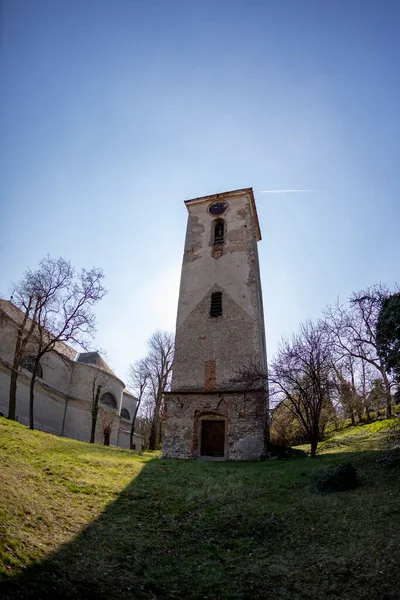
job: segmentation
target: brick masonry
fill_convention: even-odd
[[[163,456],[171,458],[196,458],[201,456],[201,426],[204,419],[225,420],[225,459],[254,460],[264,456],[264,448],[267,399],[266,392],[244,391],[236,378],[240,371],[255,364],[266,370],[266,349],[262,297],[257,245],[261,237],[252,189],[247,189],[196,199],[185,202],[189,213],[184,251],[176,328],[175,354],[171,388],[165,403]],[[222,315],[215,317],[210,315],[211,295],[216,292],[222,293]],[[216,218],[208,209],[212,202],[225,202],[226,211]],[[222,222],[224,234],[223,243],[214,244],[215,225]]]
[[[201,434],[201,421],[205,418],[222,419],[226,420],[226,445],[225,458],[233,460],[256,460],[262,458],[265,452],[266,399],[264,390],[257,392],[232,392],[208,394],[178,394],[170,393],[166,395],[164,418],[168,428],[163,442],[163,457],[187,459],[192,458],[199,458],[201,454],[200,440]]]

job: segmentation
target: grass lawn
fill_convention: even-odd
[[[400,474],[398,469],[382,469],[376,463],[384,435],[385,422],[345,430],[322,444],[322,454],[313,460],[308,458],[250,463],[205,462],[162,460],[155,454],[139,456],[126,451],[81,443],[29,430],[23,426],[0,418],[0,598],[171,599],[259,599],[283,600],[336,598],[352,600],[400,600]],[[319,494],[314,491],[315,479],[326,469],[348,461],[359,469],[364,484],[355,490],[338,494]]]

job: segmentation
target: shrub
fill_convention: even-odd
[[[340,492],[354,489],[360,485],[359,473],[355,467],[349,463],[346,463],[338,466],[335,470],[324,473],[316,483],[316,489],[320,492]]]

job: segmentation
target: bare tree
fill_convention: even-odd
[[[154,402],[154,412],[150,430],[149,445],[149,450],[155,450],[160,440],[160,435],[161,411],[164,393],[169,387],[172,371],[174,351],[174,338],[173,334],[163,331],[156,331],[151,337],[148,342],[149,352],[145,359],[149,377],[150,395]]]
[[[136,419],[140,406],[141,425],[149,424],[149,449],[154,450],[158,447],[161,439],[161,415],[164,393],[169,387],[171,378],[174,352],[174,335],[164,331],[156,331],[150,338],[147,343],[148,352],[145,357],[130,367],[130,376],[131,386],[140,397],[131,430],[132,437]]]
[[[266,449],[270,441],[270,420],[273,410],[269,410],[269,382],[268,369],[256,361],[252,361],[242,368],[236,370],[235,375],[230,381],[233,383],[236,388],[243,390],[244,396],[245,398],[248,393],[255,392],[260,393],[264,396],[265,402],[264,441]]]
[[[20,364],[25,352],[26,347],[32,335],[35,325],[35,321],[40,302],[40,298],[35,298],[33,293],[27,290],[29,295],[20,304],[19,308],[23,309],[23,319],[17,330],[17,334],[10,380],[9,401],[8,419],[12,420],[16,420],[16,394],[19,369]]]
[[[144,438],[144,448],[148,449],[149,443],[150,433],[154,415],[154,402],[152,398],[145,394],[141,402],[140,409],[137,415],[135,422],[135,428],[134,432],[140,435]]]
[[[105,406],[99,405],[99,414],[101,422],[102,429],[103,435],[103,443],[106,447],[110,445],[110,440],[113,430],[117,423],[116,414],[114,410]]]
[[[383,382],[381,378],[376,378],[372,383],[370,390],[368,394],[368,401],[371,409],[375,411],[377,418],[381,410],[385,409],[386,403],[386,396],[384,387]]]
[[[70,263],[63,258],[53,259],[48,256],[40,262],[37,271],[28,270],[20,283],[15,286],[12,297],[15,304],[24,311],[24,320],[22,332],[18,332],[13,364],[12,377],[10,385],[10,399],[9,418],[15,418],[15,402],[18,371],[15,367],[20,364],[24,352],[28,344],[34,356],[30,386],[30,400],[29,411],[30,429],[34,428],[33,408],[34,404],[34,387],[41,360],[46,354],[55,350],[60,343],[69,342],[86,349],[88,338],[93,338],[96,322],[92,308],[106,293],[102,283],[104,275],[100,269],[93,268],[89,271],[82,269],[78,274]],[[28,317],[33,307],[33,315]]]
[[[282,342],[269,373],[269,379],[272,395],[281,402],[283,401],[291,412],[302,425],[305,433],[311,445],[311,457],[315,457],[318,444],[322,437],[325,421],[324,412],[328,413],[332,408],[332,396],[335,386],[332,375],[332,358],[329,340],[326,335],[323,326],[319,323],[315,324],[308,322],[301,325],[299,334],[293,336],[291,340]]]
[[[132,451],[134,445],[133,440],[137,415],[142,401],[146,393],[148,387],[149,377],[150,375],[146,359],[141,359],[129,366],[129,379],[130,385],[134,392],[136,393],[137,401],[132,421],[130,432],[130,448]]]
[[[392,402],[391,391],[392,381],[386,369],[383,361],[379,356],[377,349],[376,334],[376,327],[383,300],[389,295],[388,289],[382,285],[376,285],[364,290],[353,294],[348,304],[343,305],[338,302],[333,306],[328,307],[325,312],[325,324],[331,338],[336,355],[348,356],[358,359],[372,366],[380,373],[385,391],[386,403],[386,416],[390,419],[392,412]]]
[[[95,439],[96,429],[100,407],[99,403],[102,391],[108,382],[109,380],[109,374],[100,369],[93,371],[91,390],[91,401],[90,405],[91,423],[90,443],[95,443]]]
[[[333,359],[332,367],[337,379],[337,386],[339,397],[339,402],[345,417],[349,417],[353,426],[356,424],[356,415],[361,422],[362,420],[363,408],[363,402],[356,388],[356,358],[346,355],[337,362]]]
[[[299,438],[299,428],[301,426],[291,410],[287,407],[286,402],[281,402],[273,408],[270,420],[270,439],[272,444],[280,446],[290,446],[295,444],[302,443],[303,440]]]

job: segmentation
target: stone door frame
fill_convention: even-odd
[[[204,412],[200,413],[197,417],[197,423],[195,423],[195,428],[197,431],[197,448],[193,448],[195,455],[203,460],[225,460],[228,456],[228,420],[227,416],[217,412],[213,412]],[[224,421],[225,425],[224,453],[224,455],[220,457],[202,456],[201,451],[202,429],[202,422],[206,420],[211,421]]]

